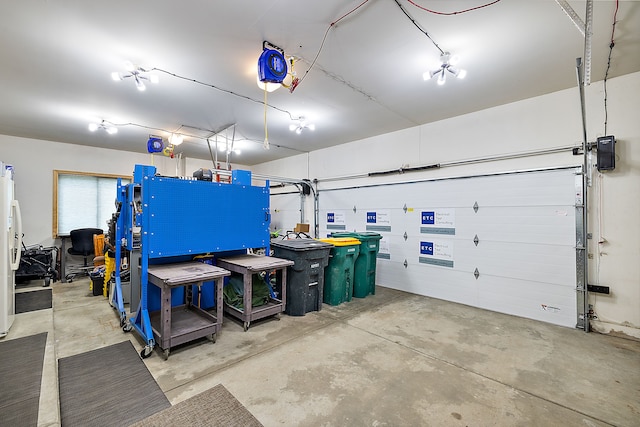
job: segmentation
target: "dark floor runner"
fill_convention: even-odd
[[[52,292],[51,288],[36,291],[18,292],[15,295],[15,312],[16,314],[39,310],[52,308]]]
[[[217,386],[177,404],[135,424],[130,427],[171,427],[175,426],[186,427],[212,426],[227,427],[262,427],[261,423],[221,384]]]
[[[37,426],[42,374],[47,336],[47,332],[39,334],[0,342],[0,425],[15,426]]]
[[[59,359],[58,364],[61,422],[61,426],[127,426],[171,406],[169,402],[148,370],[130,341],[125,341],[118,344],[76,355]]]

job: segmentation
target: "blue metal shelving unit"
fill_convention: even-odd
[[[153,285],[149,286],[148,273],[150,265],[191,261],[194,256],[204,254],[234,254],[245,253],[250,248],[265,248],[268,255],[270,242],[269,181],[264,187],[251,185],[251,173],[247,171],[233,171],[231,184],[158,176],[154,166],[135,165],[133,183],[126,186],[118,186],[118,201],[121,205],[116,234],[117,242],[124,241],[130,251],[140,242],[140,287],[141,297],[135,315],[122,329],[132,328],[141,336],[146,344],[140,355],[148,358],[156,343],[154,337],[150,313],[160,309],[160,289]],[[185,289],[171,289],[172,305],[184,304]],[[122,291],[116,274],[115,306],[121,309]],[[138,266],[130,266],[133,275]],[[120,259],[117,252],[116,259]]]

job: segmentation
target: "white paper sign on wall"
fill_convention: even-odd
[[[455,235],[455,209],[445,209],[421,210],[421,216],[420,233],[424,234],[451,235]]]
[[[420,240],[419,257],[419,261],[420,263],[433,265],[452,268],[454,267],[454,240],[436,239],[429,240]]]

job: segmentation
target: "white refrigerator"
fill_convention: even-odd
[[[6,336],[13,322],[15,315],[15,272],[18,268],[20,261],[22,241],[22,226],[19,203],[15,198],[14,190],[13,167],[0,161],[0,338]]]

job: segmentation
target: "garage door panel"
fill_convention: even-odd
[[[377,281],[380,285],[413,293],[465,304],[469,304],[469,300],[477,300],[477,285],[471,279],[475,280],[472,275],[458,271],[443,271],[435,267],[424,265],[411,265],[406,268],[399,262],[383,262],[379,260],[378,264]]]
[[[270,199],[271,225],[271,230],[281,230],[284,232],[293,230],[296,224],[300,222],[300,195],[296,193],[297,194],[271,194]]]
[[[321,208],[325,213],[340,207],[347,222],[346,229],[364,231],[367,226],[367,211],[380,211],[391,220],[389,229],[382,233],[387,259],[378,259],[378,283],[385,286],[483,308],[574,327],[577,319],[576,274],[576,169],[563,169],[433,181],[328,191],[322,197]],[[472,208],[476,202],[478,206],[477,212]],[[321,227],[327,228],[321,217]],[[478,269],[479,279],[473,274]]]
[[[568,292],[566,288],[543,283],[486,276],[481,275],[478,280],[478,307],[542,321],[569,327],[576,327],[576,307],[575,290]]]

